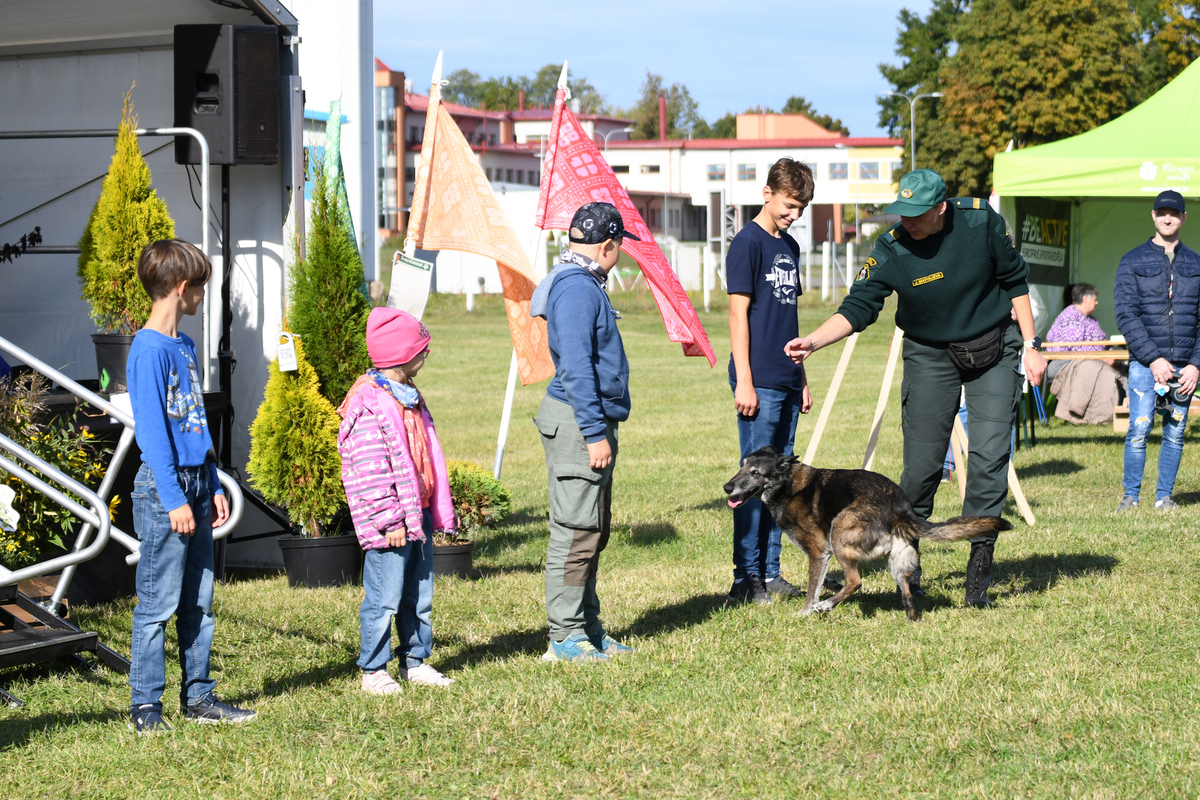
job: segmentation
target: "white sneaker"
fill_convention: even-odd
[[[446,687],[455,682],[425,662],[417,667],[409,669],[401,668],[399,674],[402,680],[424,685]]]
[[[362,674],[361,686],[362,690],[368,693],[382,695],[401,693],[401,687],[384,669],[373,672],[366,672]]]

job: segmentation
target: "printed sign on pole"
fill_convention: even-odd
[[[390,289],[386,307],[405,311],[418,319],[421,319],[430,294],[433,263],[419,258],[407,256],[397,250],[393,258]]]
[[[1070,284],[1071,202],[1038,198],[1017,197],[1016,202],[1016,220],[1015,243],[1018,250],[1029,265],[1028,283],[1065,286]]]

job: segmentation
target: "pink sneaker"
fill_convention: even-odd
[[[374,672],[363,672],[361,686],[362,690],[368,693],[380,695],[401,693],[401,686],[390,676],[386,670],[379,670]]]
[[[444,687],[450,686],[454,681],[438,671],[429,664],[423,663],[417,667],[409,669],[401,668],[399,674],[402,680],[424,685]]]

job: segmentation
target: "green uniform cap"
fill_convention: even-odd
[[[913,171],[901,177],[899,195],[896,201],[885,208],[886,212],[908,217],[919,216],[941,202],[946,201],[946,189],[944,181],[939,174],[932,170],[922,169]]]

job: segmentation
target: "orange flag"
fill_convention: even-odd
[[[509,223],[471,149],[457,125],[440,103],[440,87],[436,82],[431,89],[426,122],[407,235],[420,249],[465,251],[494,259],[499,269],[508,320],[522,386],[553,377],[554,366],[549,353],[545,319],[529,317],[529,301],[538,281],[526,252]]]

